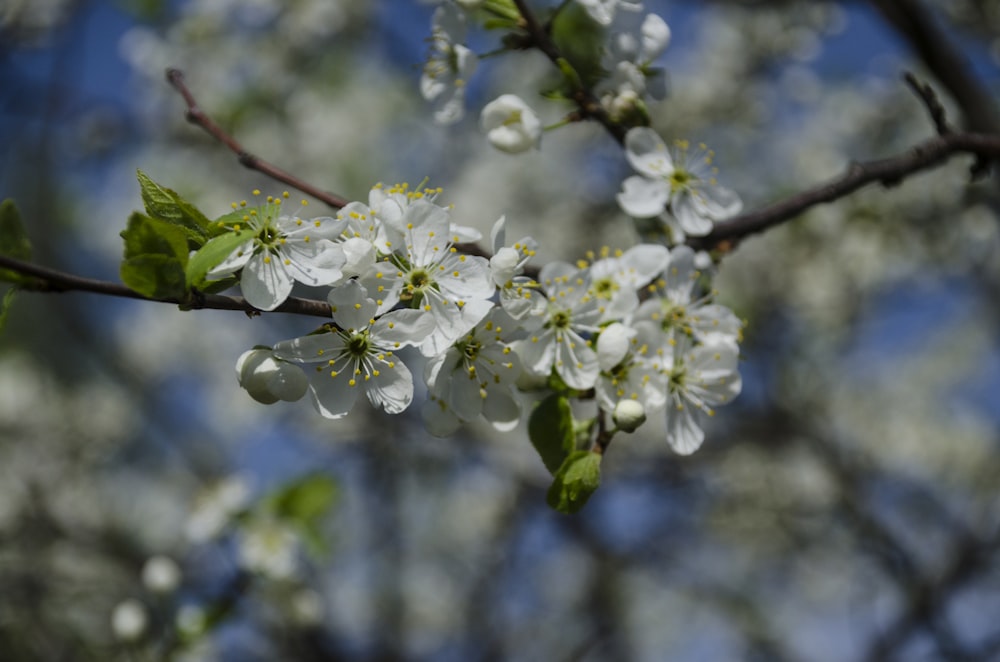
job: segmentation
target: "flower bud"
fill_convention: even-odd
[[[299,366],[275,358],[270,349],[254,349],[243,353],[237,361],[236,369],[239,383],[255,400],[264,404],[271,404],[279,400],[294,401],[304,397],[308,387],[308,381],[304,372]]]
[[[646,421],[646,415],[644,406],[637,400],[626,399],[618,402],[612,416],[615,425],[622,431],[629,433],[634,431]]]
[[[511,94],[504,94],[489,103],[483,108],[480,120],[482,129],[486,132],[489,142],[499,150],[510,153],[518,153],[539,147],[542,131],[542,123],[532,109],[521,98]]]

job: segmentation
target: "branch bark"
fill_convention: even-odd
[[[123,284],[81,277],[0,255],[0,268],[5,268],[35,279],[15,286],[23,290],[54,293],[73,291],[88,292],[110,296],[181,305],[193,309],[212,309],[242,311],[252,316],[265,312],[252,307],[243,297],[223,295],[198,293],[189,300],[173,298],[158,299],[146,297],[131,290]],[[271,312],[291,313],[302,315],[331,318],[332,312],[329,304],[323,301],[291,297]]]
[[[249,169],[258,171],[277,181],[285,184],[317,199],[334,208],[342,208],[350,202],[341,196],[325,191],[288,172],[283,170],[245,150],[240,143],[215,123],[198,105],[194,96],[184,82],[184,73],[178,69],[171,68],[166,71],[167,81],[181,94],[187,106],[186,117],[188,121],[200,127],[236,154],[240,164]]]
[[[908,176],[941,164],[956,154],[968,154],[991,159],[1000,159],[1000,136],[975,133],[947,133],[922,142],[903,154],[879,160],[851,164],[841,176],[783,200],[717,224],[711,233],[703,237],[690,238],[687,243],[695,249],[721,248],[798,216],[814,206],[835,201],[869,184],[880,183],[886,187],[898,186]]]

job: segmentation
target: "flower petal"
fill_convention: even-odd
[[[262,252],[254,255],[247,263],[243,271],[240,284],[242,292],[248,303],[260,310],[269,311],[276,308],[288,298],[292,288],[292,279],[277,256]]]
[[[630,216],[637,218],[651,218],[663,213],[670,198],[670,188],[664,181],[651,179],[640,176],[632,176],[623,181],[623,190],[616,195],[616,199],[623,211]]]

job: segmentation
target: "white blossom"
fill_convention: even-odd
[[[145,633],[148,623],[148,615],[145,605],[134,599],[127,599],[117,604],[111,615],[111,625],[112,631],[117,639],[128,642],[137,640]]]
[[[547,297],[547,307],[542,319],[542,327],[514,344],[524,367],[539,376],[548,376],[553,369],[568,386],[577,389],[587,389],[593,387],[599,372],[597,355],[582,334],[594,334],[601,315],[598,301],[589,291],[588,273],[562,262],[552,262],[544,267],[540,273],[541,286]]]
[[[155,593],[172,593],[179,585],[182,577],[181,570],[177,563],[169,556],[157,555],[149,558],[143,566],[141,575],[143,584],[151,591]]]
[[[543,128],[541,121],[532,109],[518,96],[511,94],[504,94],[485,105],[481,113],[480,122],[482,130],[486,132],[489,142],[499,150],[509,153],[518,153],[539,147]]]
[[[482,320],[493,306],[490,299],[496,291],[489,274],[489,267],[486,258],[461,254],[453,247],[448,211],[426,200],[417,200],[407,208],[402,219],[401,239],[391,247],[395,251],[368,269],[361,280],[376,299],[380,312],[391,308],[400,302],[427,312],[434,323],[419,347],[424,356],[432,356],[446,350],[452,343]]]
[[[264,404],[271,404],[279,400],[294,401],[301,399],[306,393],[308,386],[308,380],[299,366],[276,358],[270,349],[254,349],[244,352],[239,358],[236,365],[237,378],[240,384],[255,400]]]
[[[425,378],[428,386],[429,398],[423,409],[425,424],[429,431],[438,436],[445,436],[454,432],[460,423],[474,420],[481,415],[498,429],[504,431],[512,429],[520,419],[520,406],[512,389],[521,371],[518,357],[504,340],[517,326],[516,322],[501,309],[495,307],[486,318],[445,352],[431,359],[425,368]]]
[[[465,16],[460,9],[449,3],[437,8],[432,19],[431,53],[424,67],[420,85],[421,95],[435,105],[434,120],[440,124],[451,124],[460,120],[464,115],[464,98],[467,81],[475,71],[478,60],[476,54],[462,44],[466,33]]]
[[[728,403],[740,393],[742,384],[738,369],[738,347],[729,343],[716,343],[693,346],[686,336],[681,335],[677,339],[671,338],[672,350],[664,352],[664,371],[668,378],[666,414],[668,443],[678,454],[689,455],[699,448],[705,438],[701,419],[706,416],[714,416],[714,407]]]
[[[739,197],[732,191],[719,185],[716,178],[717,170],[713,165],[713,153],[702,144],[696,153],[689,153],[690,144],[686,141],[678,141],[674,150],[669,150],[656,132],[647,127],[638,127],[630,130],[625,136],[626,155],[630,163],[640,174],[626,179],[623,183],[623,191],[616,196],[619,204],[626,213],[637,218],[649,218],[662,215],[668,208],[677,221],[681,231],[689,235],[701,236],[710,233],[714,222],[737,214],[742,207]],[[678,242],[684,238],[675,236],[673,241]]]
[[[362,389],[372,404],[392,414],[400,413],[408,407],[414,397],[411,372],[394,353],[402,347],[417,345],[433,330],[434,322],[432,317],[419,310],[397,310],[375,317],[379,307],[357,280],[351,280],[331,290],[328,298],[336,326],[328,326],[323,332],[277,343],[273,351],[278,358],[308,363],[321,363],[316,368],[317,377],[312,380],[310,391],[315,405],[323,416],[334,419],[343,417],[351,410]]]
[[[510,246],[505,245],[505,230],[506,220],[503,215],[494,225],[491,232],[491,241],[494,254],[489,262],[492,279],[500,291],[500,303],[503,309],[515,319],[521,320],[529,315],[542,314],[546,305],[544,297],[537,292],[538,285],[532,278],[521,275],[527,262],[536,254],[537,243],[532,237],[524,237]]]
[[[295,280],[311,286],[329,285],[340,279],[344,256],[342,250],[330,240],[339,235],[341,224],[329,217],[305,219],[296,214],[283,214],[282,199],[269,196],[265,204],[255,208],[247,208],[243,211],[242,220],[235,223],[232,229],[251,228],[254,232],[254,237],[238,247],[221,263],[208,272],[209,279],[217,279],[241,270],[240,286],[247,301],[256,308],[268,311],[273,310],[286,300],[290,293]]]

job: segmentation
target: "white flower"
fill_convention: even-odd
[[[245,210],[242,223],[237,223],[232,229],[237,230],[245,226],[253,230],[255,236],[234,250],[228,258],[208,272],[209,279],[217,279],[243,269],[239,284],[248,303],[260,310],[275,310],[291,293],[293,279],[311,286],[328,285],[341,279],[344,254],[331,240],[340,234],[342,225],[329,216],[303,220],[298,214],[288,215],[282,214],[281,199],[268,196],[266,204]]]
[[[401,347],[419,344],[433,330],[434,318],[419,310],[401,310],[389,312],[375,319],[378,306],[357,280],[351,280],[331,290],[328,298],[337,327],[328,327],[325,332],[276,343],[274,352],[279,358],[309,363],[322,363],[316,368],[317,376],[310,387],[314,403],[323,416],[334,419],[343,417],[352,409],[360,390],[364,390],[372,404],[392,414],[400,413],[408,407],[414,397],[411,372],[393,353]]]
[[[465,37],[465,17],[461,10],[449,3],[441,6],[435,11],[432,21],[431,53],[424,67],[420,85],[422,97],[435,105],[434,120],[440,124],[450,124],[458,121],[464,116],[464,99],[466,83],[476,69],[478,60],[476,55],[461,43]]]
[[[520,406],[513,392],[513,386],[521,372],[519,360],[503,339],[516,329],[516,322],[501,309],[495,307],[485,319],[445,352],[429,360],[425,370],[425,377],[429,391],[429,400],[424,404],[423,413],[426,426],[433,435],[444,436],[453,433],[460,423],[476,419],[481,414],[498,429],[504,431],[512,429],[520,419]]]
[[[651,66],[668,46],[671,35],[668,25],[656,14],[642,14],[643,9],[641,5],[622,6],[611,26],[602,65],[610,74],[599,86],[597,91],[605,107],[616,116],[625,115],[630,109],[639,105],[642,97],[649,96],[655,99],[661,99],[665,96],[666,84],[664,70]]]
[[[171,593],[177,588],[181,580],[181,569],[173,559],[166,556],[158,555],[149,558],[143,566],[141,575],[143,584],[151,591],[155,593]]]
[[[566,263],[552,262],[543,268],[540,275],[541,285],[548,297],[543,326],[528,337],[515,343],[515,347],[526,369],[540,376],[548,376],[553,369],[568,386],[575,389],[587,389],[593,387],[599,372],[597,355],[580,333],[595,333],[601,314],[598,301],[589,293],[588,275],[585,270],[579,270]]]
[[[489,142],[499,150],[509,153],[518,153],[539,147],[543,128],[540,120],[532,109],[518,96],[511,94],[504,94],[484,106],[480,119],[481,129],[486,132]]]
[[[536,254],[537,243],[532,237],[524,237],[510,246],[505,246],[505,219],[503,215],[494,225],[491,232],[492,247],[494,254],[490,261],[490,270],[494,283],[500,290],[500,302],[503,309],[515,319],[521,320],[530,315],[541,314],[546,306],[544,297],[534,291],[539,285],[532,279],[521,275],[527,262]]]
[[[666,332],[672,334],[678,332],[692,336],[700,342],[711,343],[727,342],[736,346],[742,339],[743,322],[727,307],[711,303],[712,293],[695,299],[695,287],[702,273],[696,266],[697,256],[688,246],[677,246],[671,252],[669,263],[663,278],[650,288],[654,295],[640,305],[634,316],[634,320],[647,320],[658,324]]]
[[[647,412],[663,407],[666,401],[665,394],[666,381],[663,373],[663,360],[656,350],[663,342],[658,328],[648,323],[637,324],[634,328],[615,322],[602,329],[596,344],[600,373],[595,386],[595,392],[599,406],[606,411],[613,412],[623,400],[639,401]]]
[[[392,245],[395,252],[373,266],[360,279],[376,298],[380,311],[391,309],[400,301],[429,313],[435,324],[419,346],[424,356],[433,356],[446,350],[452,343],[482,320],[494,305],[490,300],[495,291],[485,258],[459,254],[452,244],[448,211],[426,200],[416,200],[404,212],[401,245]]]
[[[238,382],[257,401],[264,404],[271,404],[279,400],[294,401],[301,399],[306,393],[308,386],[308,380],[299,366],[275,358],[272,351],[268,349],[254,349],[244,352],[238,359],[236,367]]]
[[[128,599],[119,603],[114,609],[111,616],[111,628],[116,638],[122,641],[134,641],[138,639],[145,633],[148,622],[148,617],[145,605],[134,599]]]
[[[639,300],[636,290],[647,285],[666,268],[669,258],[669,251],[665,246],[654,244],[639,244],[623,252],[619,250],[612,256],[608,248],[602,248],[601,257],[590,266],[590,293],[599,300],[603,321],[621,319],[635,310],[639,305]],[[593,260],[594,255],[588,252],[588,256]]]
[[[730,343],[706,344],[692,347],[689,339],[682,335],[677,340],[672,352],[665,352],[664,369],[668,378],[666,415],[668,444],[678,453],[684,455],[692,453],[699,448],[705,438],[701,422],[702,416],[713,416],[715,412],[712,407],[728,403],[741,392],[741,380],[738,370],[738,348]]]
[[[288,579],[296,574],[297,566],[298,536],[285,524],[272,518],[255,518],[245,525],[240,531],[237,543],[237,557],[241,566],[249,571],[258,573],[274,579]]]
[[[641,175],[627,178],[623,184],[623,191],[616,196],[625,213],[637,218],[649,218],[661,215],[669,208],[684,233],[696,236],[707,235],[711,230],[714,222],[736,214],[743,207],[739,197],[731,190],[718,185],[716,178],[717,169],[712,164],[713,153],[702,145],[696,154],[688,154],[689,144],[685,141],[677,141],[677,147],[672,153],[657,134],[649,127],[638,127],[630,130],[625,136],[626,155],[630,163]],[[683,238],[673,237],[677,242]]]

